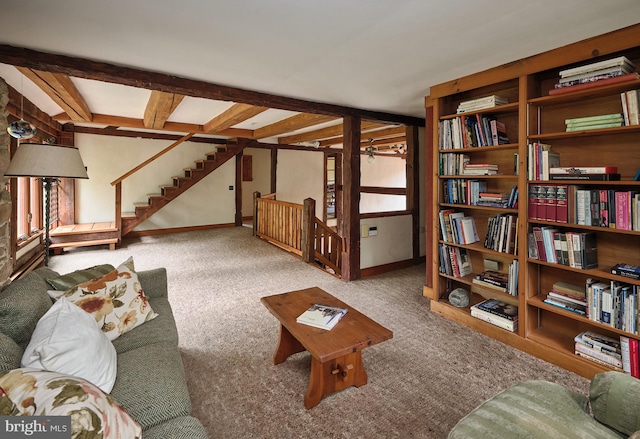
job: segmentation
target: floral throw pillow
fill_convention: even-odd
[[[43,371],[30,368],[13,369],[0,377],[0,416],[71,416],[71,438],[89,438],[118,439],[122,438],[141,439],[141,428],[117,402],[97,387],[81,378],[49,371]]]
[[[142,288],[137,275],[133,268],[133,258],[130,258],[114,270],[103,276],[80,284],[65,291],[48,290],[49,295],[56,300],[60,297],[64,297],[92,315],[108,338],[112,341],[127,332],[149,320],[155,318],[158,314],[153,311]]]

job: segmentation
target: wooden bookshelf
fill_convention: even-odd
[[[494,338],[588,378],[609,369],[574,354],[574,337],[582,331],[592,331],[615,338],[623,335],[640,340],[638,332],[628,332],[546,303],[544,299],[555,281],[562,281],[584,286],[587,278],[623,282],[635,286],[640,296],[640,282],[611,274],[610,267],[621,262],[640,265],[640,230],[622,230],[591,225],[579,225],[574,222],[564,223],[529,218],[528,199],[530,186],[538,182],[617,191],[640,191],[640,182],[632,181],[640,165],[640,125],[566,132],[565,119],[623,112],[620,93],[640,89],[640,80],[608,85],[553,95],[549,95],[562,70],[624,55],[640,70],[640,25],[636,25],[508,64],[431,87],[431,95],[425,100],[433,129],[429,134],[427,159],[433,160],[434,175],[428,176],[427,187],[431,187],[433,221],[428,222],[428,229],[433,235],[432,255],[434,263],[427,277],[433,279],[433,285],[424,289],[424,294],[431,298],[431,310]],[[553,226],[564,232],[595,232],[597,241],[599,267],[587,270],[529,258],[527,240],[532,227]],[[455,245],[442,239],[438,215],[441,209],[454,209],[474,218],[481,242],[461,246],[469,253],[474,273],[460,278],[444,273],[439,265],[441,245]],[[533,142],[549,143],[560,156],[561,166],[617,166],[621,181],[554,180],[550,181],[528,180],[527,169],[528,144]],[[505,145],[454,149],[444,149],[438,126],[462,116],[471,117],[477,114],[494,116],[506,125],[510,143]],[[443,182],[452,179],[482,180],[487,183],[487,191],[505,193],[507,187],[517,186],[519,192],[518,207],[509,209],[446,203],[443,197]],[[511,333],[472,317],[468,308],[456,308],[448,302],[448,292],[459,287],[469,290],[472,304],[488,298],[495,298],[519,306],[517,333]],[[500,213],[518,215],[516,255],[497,252],[484,247],[488,218]],[[484,270],[484,258],[500,262],[500,271],[506,272],[511,261],[518,260],[518,294],[514,297],[473,283],[474,276]],[[438,164],[443,153],[467,155],[472,163],[494,163],[499,165],[499,176],[440,175]],[[495,94],[509,99],[508,105],[457,114],[457,106],[462,102]],[[519,173],[514,173],[514,155],[519,166]]]

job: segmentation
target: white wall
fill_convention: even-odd
[[[412,219],[411,215],[366,219],[361,220],[361,231],[363,226],[370,227],[377,226],[377,236],[361,237],[361,268],[366,268],[412,259],[413,255],[412,240]]]
[[[313,198],[316,202],[316,217],[322,218],[324,195],[324,154],[320,152],[307,151],[279,150],[277,158],[277,172],[276,191],[278,200],[301,204],[307,198]]]
[[[115,220],[115,189],[110,183],[139,164],[170,145],[172,141],[83,134],[76,134],[75,141],[88,171],[89,179],[76,181],[76,223],[85,223],[111,221]],[[235,218],[235,190],[229,190],[229,186],[235,186],[235,160],[232,159],[158,212],[139,226],[135,230],[173,228],[217,224],[233,223]],[[134,211],[133,202],[146,202],[149,194],[160,193],[160,185],[172,184],[171,176],[184,176],[184,168],[195,167],[195,160],[204,159],[206,153],[215,150],[215,145],[190,142],[185,142],[122,183],[122,211]]]

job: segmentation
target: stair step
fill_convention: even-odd
[[[158,197],[162,197],[164,196],[160,193],[150,193],[152,194],[147,194],[147,197],[150,198]]]
[[[137,216],[135,212],[122,212],[121,217],[123,219],[133,219],[137,218]]]
[[[146,202],[135,202],[133,203],[134,207],[138,208],[141,207],[148,207],[149,205],[148,201]]]

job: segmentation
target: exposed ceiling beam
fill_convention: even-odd
[[[174,122],[166,122],[161,130],[182,133],[208,134],[229,137],[242,137],[247,138],[251,136],[253,130],[231,128],[213,133],[209,133],[205,132],[202,125]],[[139,119],[116,116],[97,114],[93,114],[92,124],[138,129],[146,129],[143,119]],[[53,116],[53,119],[60,122],[69,122],[68,117],[63,113]]]
[[[151,128],[158,129],[163,128],[167,120],[184,98],[185,96],[153,90],[150,97],[144,112],[144,126],[147,128]]]
[[[46,94],[66,112],[71,120],[78,122],[90,122],[92,119],[92,114],[83,98],[71,80],[69,76],[59,73],[54,73],[42,71],[21,67],[17,67],[17,69],[40,88]]]
[[[293,144],[301,142],[318,140],[340,136],[343,132],[343,123],[340,124],[316,130],[289,136],[286,136],[278,138],[278,143],[285,144]],[[386,124],[362,121],[361,126],[361,131],[372,130],[378,128],[385,127]]]
[[[209,99],[263,106],[305,113],[323,114],[340,117],[347,116],[357,116],[367,120],[414,126],[425,126],[425,118],[420,118],[354,108],[337,105],[313,102],[301,99],[280,96],[216,84],[123,66],[115,65],[88,59],[48,53],[7,45],[0,45],[0,62],[11,65],[64,74],[70,76],[126,85],[135,87]]]
[[[374,139],[392,137],[398,136],[399,137],[404,137],[406,132],[406,127],[402,126],[398,127],[392,127],[384,129],[368,131],[361,133],[361,141],[367,141],[372,138]],[[338,136],[340,137],[336,137],[320,141],[320,146],[331,146],[333,145],[342,144],[343,142],[342,136]]]
[[[266,107],[255,106],[247,104],[235,104],[222,113],[212,119],[203,125],[203,128],[206,133],[213,133],[228,129],[235,125],[251,118],[269,109]]]
[[[316,125],[341,119],[337,117],[315,114],[302,113],[290,117],[269,125],[254,130],[253,137],[255,139],[262,139],[275,136]]]

